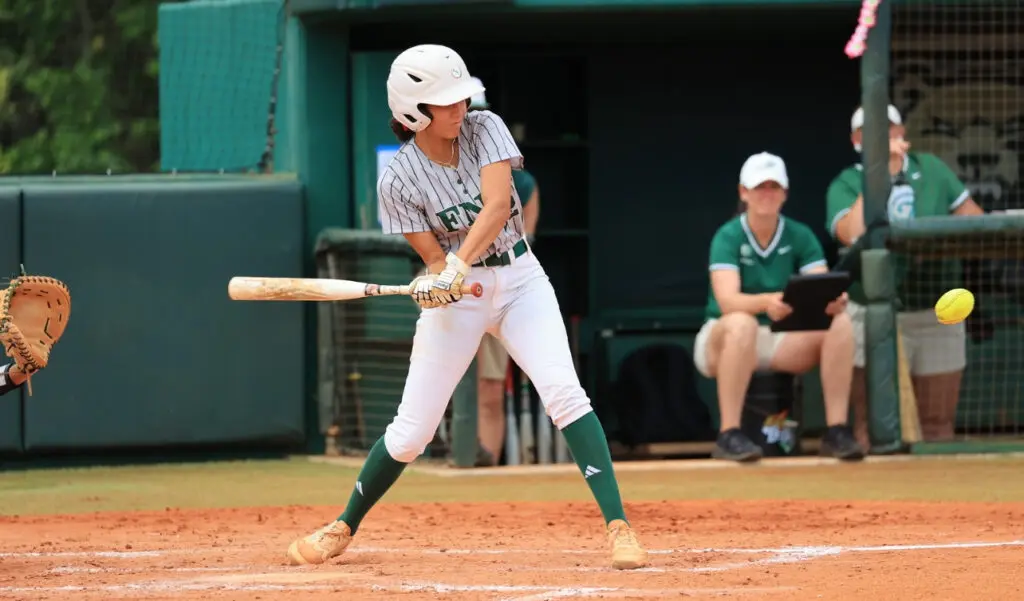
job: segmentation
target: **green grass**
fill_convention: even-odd
[[[30,470],[0,473],[0,515],[20,515],[151,509],[275,506],[297,504],[344,505],[357,472],[353,469],[310,462],[302,458],[282,460],[229,461],[210,463]],[[760,466],[744,469],[667,470],[620,473],[621,488],[627,500],[772,499],[965,501],[1024,502],[1024,479],[1019,478],[1024,460],[1017,458],[991,458],[979,460],[938,460],[804,467],[776,467]],[[409,470],[387,496],[385,502],[558,501],[591,499],[584,480],[577,474],[443,478]]]

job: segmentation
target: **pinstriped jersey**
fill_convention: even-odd
[[[413,141],[403,143],[378,181],[378,212],[384,234],[403,234],[432,231],[445,252],[456,252],[464,242],[469,229],[482,209],[480,174],[483,166],[508,159],[514,169],[522,169],[523,158],[507,127],[499,116],[490,111],[480,110],[467,113],[458,137],[459,161],[457,168],[445,167],[430,160]],[[507,251],[524,236],[521,200],[513,183],[511,190],[511,216],[491,246],[479,257],[473,258],[471,264],[493,254]]]

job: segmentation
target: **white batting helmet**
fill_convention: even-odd
[[[457,52],[445,46],[425,44],[412,47],[399,54],[393,62],[387,82],[388,104],[395,119],[413,132],[420,131],[429,125],[431,118],[421,110],[420,105],[427,104],[446,106],[470,98],[484,91],[482,83],[470,76],[464,61]]]

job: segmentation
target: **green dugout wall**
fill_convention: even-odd
[[[859,99],[858,67],[842,53],[857,2],[667,2],[619,4],[599,1],[433,2],[290,0],[294,17],[281,30],[285,47],[276,114],[275,165],[278,171],[295,172],[307,188],[309,242],[324,227],[377,228],[374,188],[377,146],[392,143],[383,84],[391,58],[405,46],[427,40],[456,46],[488,87],[492,102],[509,123],[525,125],[524,153],[545,194],[538,248],[567,257],[566,271],[574,273],[581,297],[566,300],[567,312],[593,314],[609,310],[703,304],[704,276],[701,263],[714,228],[732,213],[738,166],[747,155],[768,148],[788,159],[794,187],[787,212],[810,223],[824,240],[822,195],[833,174],[856,159],[848,141],[848,118]],[[164,5],[161,10],[163,169],[219,170],[255,163],[263,149],[281,4],[274,0],[205,0]],[[638,262],[645,294],[627,299],[606,273],[620,261]],[[667,254],[657,243],[674,239],[677,249]],[[223,85],[223,81],[243,83],[244,89]],[[197,34],[212,33],[197,45]]]
[[[20,261],[22,241],[21,232],[21,223],[22,207],[20,190],[0,185],[0,267],[0,274],[7,276],[14,274]],[[0,454],[20,451],[23,443],[22,432],[23,404],[22,390],[16,390],[0,398]]]
[[[226,283],[235,275],[289,276],[301,271],[305,254],[302,185],[290,176],[128,177],[11,178],[0,182],[0,275],[12,276],[23,263],[28,273],[51,275],[69,284],[73,308],[65,336],[54,350],[50,366],[33,379],[33,396],[18,391],[0,398],[0,453],[84,452],[116,449],[236,444],[296,448],[306,440],[303,389],[305,366],[303,307],[294,303],[242,303],[229,300]]]
[[[712,233],[734,211],[739,167],[747,155],[767,149],[786,158],[793,186],[786,213],[809,224],[834,253],[823,227],[825,190],[833,175],[857,158],[849,143],[848,119],[860,100],[859,65],[842,54],[860,3],[844,0],[813,2],[637,2],[522,0],[502,2],[425,2],[370,0],[290,0],[293,17],[284,28],[285,49],[279,91],[275,160],[276,169],[296,173],[305,188],[307,250],[324,227],[376,229],[376,149],[394,142],[389,129],[384,83],[390,61],[402,48],[425,41],[455,46],[488,87],[489,99],[505,120],[526,130],[521,149],[540,186],[543,210],[535,249],[551,274],[566,316],[583,315],[582,349],[586,352],[600,330],[620,322],[676,320],[691,327],[682,343],[691,344],[707,294],[706,253]],[[176,60],[162,69],[162,81],[179,82],[193,97],[201,92],[212,98],[220,84],[203,73],[236,73],[256,81],[244,98],[270,87],[274,53],[265,40],[277,38],[277,2],[210,1],[165,5],[161,11],[161,48]],[[189,105],[188,95],[171,91],[160,98],[165,132],[163,168],[218,169],[233,163],[225,158],[210,162],[209,131],[245,131],[247,135],[217,142],[228,156],[258,157],[263,145],[252,115]],[[221,23],[230,37],[207,36],[198,45],[194,31],[211,31],[206,15],[217,12],[234,15]],[[233,53],[226,46],[257,37],[249,53]],[[615,276],[628,266],[635,279],[626,291]],[[219,56],[215,72],[202,60]]]

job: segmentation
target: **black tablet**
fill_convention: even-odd
[[[814,331],[827,330],[831,324],[832,317],[824,313],[828,304],[843,294],[852,283],[849,272],[841,271],[792,276],[783,292],[783,301],[794,309],[787,317],[771,324],[771,330],[775,332],[798,331]]]

